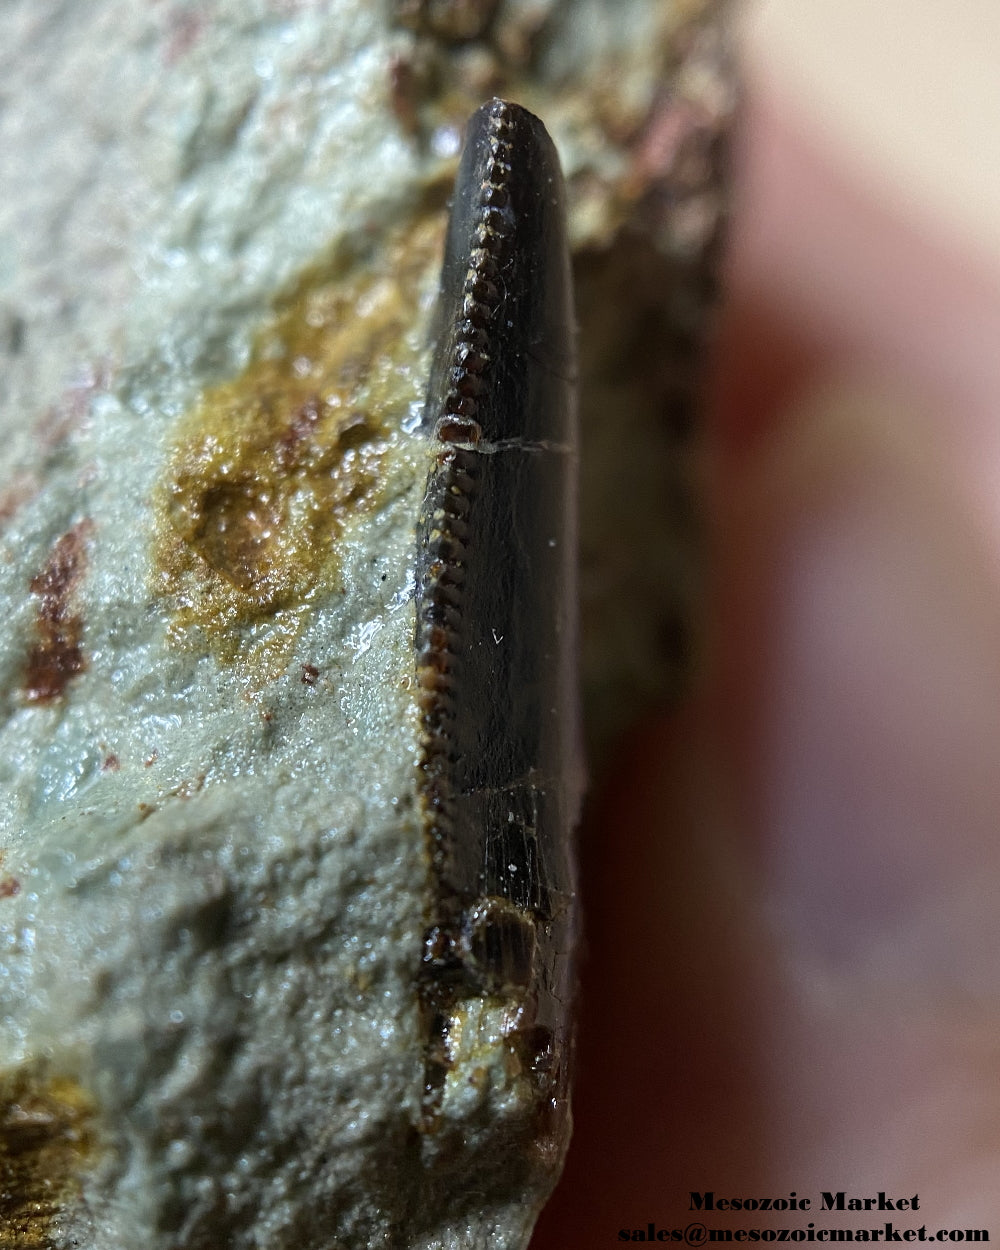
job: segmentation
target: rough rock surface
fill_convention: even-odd
[[[427,457],[414,432],[427,372],[426,339],[460,122],[483,97],[500,91],[543,115],[559,146],[570,190],[593,449],[584,478],[585,654],[598,739],[626,718],[640,688],[668,689],[677,671],[678,569],[691,582],[683,541],[640,542],[687,503],[676,450],[686,435],[695,341],[709,294],[703,258],[719,222],[717,139],[730,106],[716,4],[676,1],[510,0],[506,3],[214,0],[206,4],[11,0],[0,13],[0,436],[0,696],[0,1246],[163,1247],[521,1247],[553,1177],[550,1166],[497,1175],[477,1153],[472,1116],[466,1174],[426,1170],[414,1145],[423,1068],[415,982],[429,874],[414,799],[412,544]],[[622,617],[623,587],[637,606]]]

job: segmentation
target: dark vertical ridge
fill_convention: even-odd
[[[573,321],[561,174],[555,149],[540,120],[517,106],[496,99],[473,114],[461,160],[446,243],[436,327],[437,340],[423,421],[435,451],[417,529],[416,664],[421,715],[420,788],[432,870],[434,898],[419,983],[428,1034],[424,1127],[433,1132],[450,1060],[449,1025],[465,1001],[486,998],[508,1006],[512,1026],[505,1042],[534,1082],[537,1115],[522,1132],[552,1158],[561,1157],[568,1126],[566,1098],[573,898],[572,836],[579,803],[576,650],[575,502],[577,457]]]

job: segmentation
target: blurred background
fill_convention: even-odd
[[[705,472],[710,518],[707,654],[700,682],[676,712],[644,722],[623,745],[594,803],[582,846],[588,925],[574,1140],[564,1178],[537,1229],[532,1248],[602,1246],[688,1225],[691,1190],[733,1196],[821,1192],[922,1194],[921,1217],[897,1217],[899,1226],[986,1225],[1000,1213],[996,922],[1000,658],[1000,170],[995,133],[1000,107],[1000,5],[983,0],[772,0],[744,5],[739,15],[744,100],[735,143],[735,188],[710,386]],[[867,1226],[871,1216],[813,1214],[770,1224]],[[768,1225],[768,1218],[720,1214],[704,1223],[732,1229]]]

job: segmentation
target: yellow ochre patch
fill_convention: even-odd
[[[95,1154],[95,1136],[92,1125],[95,1107],[81,1087],[67,1078],[50,1076],[24,1069],[0,1072],[0,1247],[4,1250],[49,1250],[66,1216],[72,1218],[73,1209],[80,1199],[80,1175]]]
[[[280,670],[312,602],[340,589],[338,540],[345,527],[391,494],[392,436],[409,406],[422,392],[423,333],[416,333],[421,292],[437,263],[442,229],[437,214],[428,214],[386,244],[312,267],[278,304],[273,322],[259,334],[246,369],[237,377],[212,387],[180,421],[157,502],[155,566],[158,592],[172,600],[171,635],[175,641],[209,645],[223,662],[242,660]],[[272,625],[262,643],[253,639],[250,629],[263,621]]]

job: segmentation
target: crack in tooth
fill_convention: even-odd
[[[463,619],[464,564],[474,541],[471,520],[476,487],[473,459],[457,447],[439,457],[424,509],[430,527],[426,538],[433,554],[421,580],[422,605],[418,615],[418,687],[424,730],[429,736],[423,748],[425,774],[434,759],[434,775],[440,779],[439,767],[447,742],[447,722],[455,718],[455,690],[460,678]],[[512,147],[511,113],[504,103],[496,100],[490,110],[485,177],[479,188],[478,211],[456,324],[448,390],[443,399],[434,434],[440,444],[478,443],[483,432],[476,419],[488,387],[491,356],[489,325],[503,301],[502,267],[514,229],[509,206]],[[432,802],[425,789],[425,800],[434,812],[434,838],[440,840],[447,822],[448,786],[436,787]]]
[[[476,516],[480,472],[489,457],[475,448],[485,434],[497,445],[494,376],[496,343],[506,332],[504,315],[519,220],[515,215],[514,150],[517,137],[513,108],[498,100],[489,105],[475,160],[477,183],[464,203],[465,256],[448,274],[451,319],[435,376],[441,390],[429,398],[427,418],[437,446],[419,522],[421,548],[417,590],[416,701],[420,726],[420,792],[432,877],[437,884],[434,912],[428,919],[419,989],[426,1036],[422,1128],[433,1130],[454,1056],[450,1033],[456,1004],[485,990],[476,963],[461,946],[470,900],[451,880],[461,859],[454,842],[461,831],[458,806],[470,749],[457,725],[464,689],[476,690],[475,657],[465,658],[472,625],[466,581],[480,586],[485,570],[469,561],[489,561],[493,543],[480,537],[482,526],[493,523],[491,515]]]

